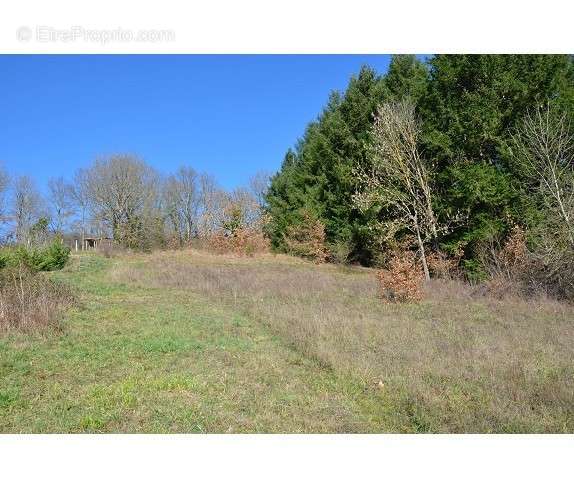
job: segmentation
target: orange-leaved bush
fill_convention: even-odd
[[[440,250],[431,252],[426,257],[427,263],[431,276],[435,278],[450,279],[455,279],[460,277],[459,263],[463,255],[462,248],[451,256]]]
[[[415,252],[408,250],[394,251],[389,260],[387,269],[380,270],[377,274],[380,290],[381,297],[385,300],[393,302],[400,302],[417,301],[423,298],[423,291],[424,273]]]
[[[326,244],[325,226],[319,219],[313,216],[308,212],[303,212],[301,222],[288,227],[284,236],[284,241],[288,251],[292,254],[312,260],[316,263],[322,263],[326,261],[329,255]]]
[[[489,275],[489,278],[486,283],[486,289],[490,295],[501,299],[507,295],[518,294],[524,292],[527,279],[528,255],[526,244],[525,232],[518,226],[514,226],[504,244],[500,247],[491,246],[489,251],[484,260],[486,269]]]
[[[239,228],[229,235],[224,232],[218,232],[212,235],[209,239],[208,246],[210,250],[220,254],[236,254],[242,256],[252,256],[267,252],[270,246],[269,240],[265,237],[261,231],[252,229]]]

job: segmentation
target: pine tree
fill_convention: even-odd
[[[438,243],[443,247],[464,248],[467,263],[471,264],[477,246],[483,241],[505,233],[514,224],[527,224],[540,216],[509,150],[510,137],[517,124],[527,112],[549,101],[570,114],[574,109],[574,63],[568,55],[440,55],[432,57],[428,64],[413,56],[399,55],[392,58],[387,74],[383,78],[366,66],[351,79],[345,93],[333,93],[321,115],[309,125],[294,150],[289,151],[278,174],[273,178],[267,198],[267,209],[272,218],[268,230],[275,248],[285,249],[283,239],[287,228],[301,223],[301,216],[308,212],[324,223],[327,243],[350,248],[350,259],[368,263],[376,251],[372,221],[382,222],[386,217],[374,209],[360,213],[353,204],[352,197],[357,188],[356,168],[368,172],[370,163],[367,153],[374,112],[385,102],[407,100],[415,105],[417,117],[421,120],[421,136],[418,150],[433,169],[431,184],[436,191],[433,206],[438,218],[445,222],[455,215],[467,217],[464,223]]]
[[[388,71],[385,77],[385,84],[391,97],[398,102],[407,99],[416,106],[426,93],[428,72],[426,65],[414,55],[394,55],[391,60]]]
[[[270,229],[272,243],[277,247],[282,248],[282,234],[288,226],[297,223],[301,214],[300,209],[306,209],[315,215],[325,224],[328,243],[346,242],[351,244],[353,257],[364,258],[368,253],[361,231],[365,228],[364,217],[353,207],[352,200],[355,184],[353,176],[353,169],[357,162],[365,161],[365,145],[376,107],[387,97],[387,91],[383,81],[371,68],[363,67],[358,75],[352,78],[344,94],[333,92],[326,107],[317,121],[310,125],[295,151],[288,153],[281,170],[273,179],[267,200],[271,216],[275,220]]]
[[[528,110],[551,99],[558,99],[572,107],[572,61],[568,56],[558,55],[439,55],[431,58],[428,88],[421,100],[421,113],[423,120],[423,152],[435,161],[439,172],[438,178],[443,191],[442,210],[453,212],[461,211],[469,215],[465,226],[450,237],[452,246],[467,245],[467,257],[472,257],[474,244],[505,232],[511,224],[525,218],[527,202],[516,184],[518,177],[513,171],[506,150],[512,130]]]

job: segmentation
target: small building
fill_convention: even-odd
[[[105,237],[84,237],[83,242],[82,250],[95,250],[99,248],[106,247],[111,247],[113,243],[112,239]]]

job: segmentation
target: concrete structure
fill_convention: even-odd
[[[102,247],[111,246],[113,242],[113,240],[109,238],[105,237],[84,237],[83,248],[85,250],[95,250]]]

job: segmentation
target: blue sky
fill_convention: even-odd
[[[212,173],[227,189],[244,183],[259,170],[277,171],[285,152],[302,134],[307,124],[317,116],[333,89],[344,89],[351,75],[358,72],[362,64],[369,64],[381,73],[386,71],[390,59],[388,55],[246,56],[154,56],[142,55],[88,56],[0,56],[0,160],[11,174],[31,174],[42,189],[50,176],[71,176],[76,168],[88,165],[95,157],[116,152],[135,153],[165,174],[183,164],[189,164],[197,170]]]

